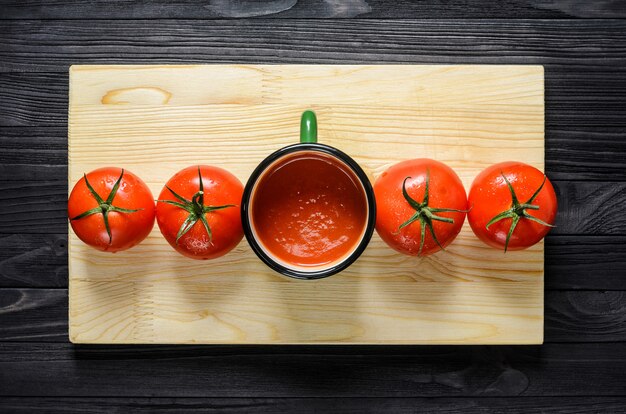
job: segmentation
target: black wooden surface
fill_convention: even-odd
[[[626,412],[626,1],[618,0],[393,1],[389,0],[220,0],[156,1],[0,0],[0,412],[173,412],[402,412],[431,411],[476,413],[499,412],[528,413]],[[327,347],[301,346],[115,346],[72,346],[67,340],[67,226],[65,217],[67,160],[67,70],[71,63],[210,63],[214,62],[301,63],[426,63],[543,64],[546,71],[546,169],[560,195],[558,226],[546,240],[545,345],[532,347],[393,346]]]

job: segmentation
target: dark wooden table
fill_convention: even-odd
[[[364,412],[441,410],[448,412],[626,412],[626,1],[518,0],[443,1],[373,0],[220,0],[156,1],[0,0],[0,412],[184,412],[188,411],[259,412]],[[215,62],[297,63],[427,63],[544,64],[546,81],[546,168],[557,189],[560,203],[558,224],[546,241],[545,346],[468,347],[458,346],[337,347],[319,346],[73,346],[67,340],[67,120],[68,66],[81,63],[210,63]]]

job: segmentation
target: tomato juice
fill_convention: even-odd
[[[365,233],[368,216],[368,205],[363,185],[351,168],[333,156],[316,151],[300,151],[282,157],[267,168],[259,179],[251,197],[250,210],[252,230],[264,250],[277,261],[289,267],[317,268],[331,266],[345,259],[355,250]]]

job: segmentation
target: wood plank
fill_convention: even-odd
[[[626,140],[623,139],[626,129],[621,127],[605,128],[555,127],[546,131],[546,153],[545,157],[546,171],[552,180],[569,181],[573,180],[626,181]],[[67,176],[67,129],[60,127],[40,127],[0,127],[0,180],[20,181],[41,180],[49,181],[62,180]]]
[[[238,263],[211,263],[211,275],[204,269],[204,281],[200,281],[199,267],[186,261],[186,267],[172,271],[170,259],[158,259],[163,262],[161,272],[151,269],[139,270],[147,281],[99,280],[95,277],[85,279],[81,270],[73,276],[70,272],[70,340],[75,343],[164,343],[173,344],[206,343],[263,344],[272,343],[295,344],[315,343],[320,344],[448,344],[469,343],[518,344],[541,343],[543,339],[543,287],[531,281],[504,284],[467,283],[461,287],[449,282],[421,283],[402,280],[413,276],[396,267],[388,274],[374,277],[370,270],[372,263],[363,260],[349,269],[321,283],[299,283],[286,281],[266,270],[257,259],[250,255],[239,255]],[[171,273],[185,271],[184,278],[171,280]],[[134,266],[124,271],[125,275],[139,274]],[[243,273],[236,267],[243,262],[250,273]],[[78,268],[82,261],[75,260],[70,266]],[[99,262],[93,273],[99,272],[103,262]],[[431,264],[426,264],[419,269],[427,271]]]
[[[616,69],[613,63],[608,62],[605,66],[586,68],[588,67],[567,68],[552,64],[545,65],[546,71],[546,125],[548,129],[577,128],[583,131],[589,128],[624,127],[626,124],[624,120],[626,100],[625,96],[626,86],[622,79],[626,76],[626,72],[620,68]],[[596,116],[591,116],[589,111],[592,106]]]
[[[608,128],[555,127],[546,131],[546,144],[545,153],[546,172],[552,180],[567,181],[593,180],[598,181],[626,181],[626,140],[623,139],[626,129],[621,127]],[[39,180],[46,181],[64,180],[67,175],[67,130],[63,127],[37,127],[0,127],[0,180],[21,181]]]
[[[626,238],[622,236],[558,236],[550,235],[545,241],[545,290],[563,289],[568,290],[580,289],[595,290],[626,290],[626,280],[621,274],[626,265]],[[0,237],[0,287],[39,287],[46,288],[67,287],[67,234],[8,234]]]
[[[626,142],[623,138],[626,134],[626,128],[620,127],[615,128],[574,126],[570,127],[562,127],[547,127],[546,134],[546,171],[551,179],[560,180],[626,181]],[[626,108],[626,101],[623,107]]]
[[[500,64],[543,64],[576,72],[583,68],[623,67],[626,60],[626,40],[623,35],[626,20],[467,20],[461,25],[455,20],[325,20],[276,19],[271,21],[259,20],[215,20],[208,24],[201,20],[58,20],[49,21],[25,20],[3,21],[4,30],[0,34],[0,71],[28,71],[65,72],[70,64],[103,64],[121,62],[129,64],[256,63],[341,63]]]
[[[231,104],[246,105],[269,104],[298,105],[342,105],[408,107],[417,109],[434,107],[467,108],[474,104],[521,106],[520,114],[526,115],[543,107],[543,89],[544,73],[542,67],[524,65],[450,65],[446,66],[426,65],[302,65],[192,65],[182,66],[160,65],[153,66],[113,65],[75,65],[70,68],[70,92],[71,110],[79,110],[86,105],[119,105],[151,105],[167,105],[167,108],[196,105]],[[341,93],[340,87],[349,88],[350,93]]]
[[[68,78],[65,74],[51,73],[38,73],[26,75],[19,73],[1,73],[0,78],[0,121],[0,126],[21,126],[38,124],[49,126],[53,125],[65,127],[67,122]]]
[[[67,231],[67,181],[61,181],[45,182],[39,181],[0,181],[0,234],[12,234],[16,233],[37,234],[62,233]]]
[[[0,287],[68,287],[67,234],[9,234],[0,236]]]
[[[626,70],[616,69],[609,64],[596,68],[580,68],[558,67],[547,63],[545,70],[547,145],[550,145],[551,133],[555,134],[554,139],[558,139],[563,132],[570,134],[570,130],[582,134],[591,129],[588,139],[597,137],[592,133],[606,131],[611,133],[611,128],[618,128],[617,133],[623,132],[626,122]],[[0,74],[0,102],[7,102],[0,109],[0,126],[56,126],[65,128],[67,124],[67,109],[68,73],[49,72],[43,73],[20,73]],[[199,97],[198,101],[202,103],[209,99],[208,93],[209,87],[214,91],[215,80],[207,79],[195,89]],[[600,151],[589,145],[587,149]],[[118,62],[123,63],[123,57]]]
[[[560,230],[555,230],[552,234],[573,234],[622,235],[626,234],[626,221],[617,214],[623,204],[623,200],[626,195],[626,183],[622,182],[617,183],[603,182],[560,182],[555,187],[559,204],[557,218],[555,224]]]
[[[505,412],[511,414],[548,413],[569,414],[590,413],[616,413],[626,411],[626,399],[622,397],[504,397],[478,398],[474,397],[440,398],[369,398],[365,397],[353,398],[328,398],[324,397],[306,398],[133,398],[31,397],[26,398],[12,397],[0,399],[0,408],[3,412],[19,414],[43,413],[50,414],[84,413],[91,414],[118,412],[147,413],[159,412],[164,414],[173,413],[201,412],[256,413],[260,414],[297,412],[302,414],[315,413],[339,412],[349,414],[361,414],[386,412],[403,413],[415,413],[417,408],[421,412],[462,412],[468,414],[484,414],[496,412]]]
[[[236,0],[232,1],[216,0],[209,3],[197,0],[189,1],[109,1],[99,0],[86,3],[75,0],[49,0],[43,8],[36,0],[4,0],[2,19],[124,19],[133,18],[156,19],[170,18],[187,19],[238,18],[251,17],[276,18],[392,18],[397,19],[418,18],[422,19],[439,18],[461,19],[490,17],[495,18],[614,18],[626,17],[626,9],[620,1],[573,2],[565,0],[551,1],[529,0],[503,0],[496,3],[487,0],[467,2],[459,0],[449,1],[444,4],[436,1],[423,1],[419,2],[384,0],[353,0],[343,1],[339,4],[331,1],[315,0],[300,2],[293,0],[271,0],[260,3],[247,0]]]
[[[624,203],[626,182],[564,181],[553,181],[558,196],[559,204],[556,227],[552,230],[551,235],[610,235],[621,236],[626,235],[626,217],[622,214],[619,206]],[[67,231],[66,203],[67,199],[67,183],[62,181],[0,181],[0,234],[59,234]],[[160,173],[170,175],[178,170],[175,165]],[[259,151],[259,157],[262,156],[263,147]],[[47,225],[40,225],[43,219]],[[583,238],[583,247],[587,242]],[[102,162],[95,159],[94,163]],[[269,154],[269,148],[264,151]]]
[[[42,341],[67,342],[67,290],[63,289],[0,289],[0,341]]]
[[[626,117],[626,72],[610,70],[582,71],[574,79],[568,70],[558,69],[554,72],[548,66],[546,76],[546,92],[547,96],[546,165],[552,178],[565,180],[580,179],[609,180],[626,180],[626,142],[622,139]],[[46,127],[41,129],[29,129],[25,132],[9,128],[0,128],[0,156],[7,165],[3,167],[6,172],[18,177],[23,173],[27,180],[32,176],[53,179],[67,176],[64,169],[48,163],[65,161],[60,152],[46,152],[40,155],[52,159],[43,164],[35,146],[35,137],[53,140],[56,149],[66,148],[61,140],[65,140],[67,117],[67,75],[58,73],[14,73],[3,75],[9,79],[0,90],[0,101],[11,102],[0,109],[0,125],[28,125]],[[24,164],[15,164],[22,159],[32,162]],[[613,127],[605,125],[621,125]],[[58,126],[51,130],[50,126]]]
[[[200,159],[223,166],[244,181],[264,156],[295,141],[302,112],[310,107],[316,111],[320,127],[320,141],[349,153],[374,180],[392,164],[410,157],[433,157],[452,165],[466,185],[485,166],[514,157],[543,169],[544,159],[544,97],[543,68],[538,66],[430,65],[286,65],[78,66],[70,70],[69,153],[69,180],[74,183],[83,173],[114,159],[143,178],[156,195],[171,174],[162,167],[179,170]],[[376,236],[354,266],[331,279],[304,284],[278,277],[257,259],[244,244],[208,266],[174,255],[157,231],[133,251],[103,256],[91,252],[70,232],[69,250],[70,338],[74,343],[414,343],[541,343],[543,336],[543,244],[507,257],[477,242],[467,227],[443,256],[413,260],[392,251]]]
[[[622,291],[580,291],[576,292],[568,291],[546,292],[545,301],[546,310],[545,317],[546,341],[553,342],[597,342],[626,341],[626,293]]]
[[[143,176],[156,194],[172,173],[161,167],[165,162],[173,172],[183,168],[199,158],[220,164],[245,181],[256,165],[270,152],[294,142],[299,123],[299,115],[304,109],[313,108],[317,113],[320,126],[320,141],[348,152],[374,179],[393,163],[413,157],[431,156],[452,166],[468,187],[476,173],[491,164],[512,158],[543,168],[543,116],[542,105],[535,95],[535,105],[506,105],[515,98],[501,91],[503,104],[470,102],[457,106],[443,102],[416,107],[347,105],[343,104],[280,104],[246,105],[220,104],[182,106],[170,105],[77,105],[71,109],[69,156],[72,167],[69,172],[71,181],[114,158],[124,163],[126,168]],[[481,93],[473,88],[468,91],[468,99]],[[339,99],[324,93],[318,99]],[[489,87],[499,90],[504,86],[497,82]],[[237,146],[237,158],[231,155]],[[459,74],[458,82],[467,75]],[[498,141],[497,148],[493,146],[494,139]],[[376,99],[376,91],[369,99]],[[274,89],[273,85],[263,89]]]
[[[545,289],[588,289],[611,290],[626,290],[626,279],[623,274],[626,267],[626,238],[622,236],[557,236],[549,235],[545,242]]]
[[[545,297],[545,342],[609,342],[626,341],[626,293],[622,291],[594,291],[547,291]],[[57,342],[68,342],[67,312],[68,313],[67,289],[6,289],[0,289],[0,341]]]
[[[295,347],[291,346],[213,347],[190,346],[184,347],[77,347],[67,344],[43,343],[0,343],[0,396],[30,396],[151,397],[157,392],[162,397],[319,397],[359,397],[518,396],[625,396],[626,343],[584,344],[549,344],[539,347],[473,347],[459,346],[437,347]]]
[[[67,129],[63,127],[43,128],[22,128],[0,127],[0,181],[45,181],[49,182],[66,179],[67,175]]]

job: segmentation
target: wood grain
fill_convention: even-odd
[[[214,20],[209,24],[201,20],[59,20],[48,21],[28,20],[3,21],[4,30],[0,34],[0,71],[63,72],[72,64],[143,64],[266,63],[339,63],[500,64],[542,64],[570,71],[575,75],[581,69],[598,69],[622,70],[626,61],[626,21],[618,20],[595,21],[579,20],[464,20],[462,24],[454,20],[324,20],[276,19],[271,21],[261,20]]]
[[[72,72],[72,82],[87,92],[70,93],[70,162],[75,170],[70,170],[71,181],[123,151],[126,168],[146,174],[148,184],[156,187],[172,174],[160,167],[163,162],[175,170],[187,166],[190,161],[199,157],[217,160],[244,181],[265,154],[293,142],[297,133],[299,114],[306,108],[315,108],[321,125],[326,125],[320,133],[320,139],[327,144],[350,150],[351,155],[366,166],[369,173],[376,176],[394,162],[429,152],[431,157],[453,164],[458,174],[468,185],[476,172],[490,164],[514,157],[543,169],[543,70],[535,67],[485,66],[360,66],[344,65],[324,66],[308,65],[286,66],[205,65],[180,68],[156,67],[113,67],[114,78],[107,74],[108,67],[78,66]],[[205,142],[222,142],[226,133],[229,143],[208,149]],[[228,157],[234,146],[241,149],[239,158]],[[173,142],[175,136],[176,156],[167,144]],[[350,93],[336,93],[337,88],[349,89]],[[73,134],[89,138],[74,141]],[[153,165],[144,165],[147,153]],[[497,139],[499,148],[493,148],[492,141]],[[110,101],[114,92],[120,101]],[[185,122],[170,122],[185,117]],[[511,75],[508,82],[503,72]]]
[[[214,104],[236,104],[240,105],[271,104],[363,105],[426,107],[436,106],[461,107],[476,104],[525,106],[519,115],[531,113],[543,105],[543,69],[531,66],[483,66],[459,65],[443,67],[424,65],[301,65],[194,65],[174,67],[162,66],[100,66],[78,65],[70,68],[70,82],[90,87],[83,92],[70,94],[71,105],[77,109],[83,105],[116,104],[184,106]],[[340,86],[350,87],[350,93],[336,93]],[[102,82],[103,77],[112,74],[116,75],[107,82]],[[473,79],[472,83],[463,83],[469,78]],[[528,89],[526,94],[520,93],[524,89]]]
[[[565,228],[575,228],[578,234],[626,234],[626,220],[622,220],[621,213],[616,214],[620,209],[623,203],[622,198],[626,191],[626,183],[582,182],[574,186],[555,187],[559,204],[559,212],[555,224]]]
[[[401,413],[430,412],[481,414],[504,412],[512,414],[545,413],[571,414],[588,413],[618,413],[626,410],[626,399],[618,397],[541,397],[525,398],[521,397],[479,398],[472,397],[448,398],[392,398],[329,398],[325,397],[307,398],[129,398],[34,397],[24,398],[9,397],[0,399],[0,411],[18,414],[44,413],[49,414],[83,413],[92,414],[117,412],[134,413],[197,413],[247,413],[252,412],[262,414],[295,412],[302,413],[339,412],[349,414],[362,414],[388,412]]]
[[[59,233],[67,230],[67,183],[63,181],[52,182],[38,181],[0,181],[0,234],[26,233],[35,234]]]
[[[626,123],[626,70],[612,68],[610,63],[603,64],[598,60],[599,67],[581,67],[574,70],[568,67],[561,67],[548,63],[545,66],[547,149],[550,149],[550,138],[559,139],[566,133],[574,143],[586,137],[588,145],[584,149],[590,151],[599,151],[603,148],[593,148],[590,141],[596,138],[606,140],[597,133],[623,133]],[[7,104],[0,106],[0,126],[38,126],[47,127],[54,126],[66,128],[67,122],[67,105],[68,77],[66,72],[27,73],[25,72],[0,74],[0,101]],[[204,89],[206,84],[202,84],[197,94]],[[569,147],[568,141],[564,141],[566,151]],[[124,59],[120,58],[118,63],[124,63]],[[605,157],[607,162],[611,161],[609,157]]]
[[[625,291],[547,291],[545,297],[545,343],[581,343],[626,341],[626,306],[624,306]],[[68,302],[66,289],[6,289],[0,289],[0,325],[3,329],[0,333],[0,341],[35,342],[39,341],[54,342],[67,342],[68,333],[67,312]],[[200,317],[189,314],[185,316],[191,325],[198,326]],[[197,303],[198,294],[189,298]],[[170,313],[174,314],[176,310],[172,309]]]
[[[67,234],[10,234],[0,236],[0,287],[68,287]]]
[[[626,293],[622,291],[617,292],[599,291],[587,291],[573,292],[568,291],[564,292],[547,292],[545,299],[546,303],[546,313],[545,317],[546,337],[551,342],[569,342],[574,339],[581,342],[591,341],[595,342],[626,341]]]
[[[99,282],[75,279],[70,272],[70,340],[75,343],[304,343],[442,344],[463,343],[535,343],[543,341],[543,318],[542,287],[532,287],[530,283],[515,283],[510,286],[491,286],[485,283],[472,283],[462,287],[453,284],[402,282],[381,279],[373,281],[342,275],[322,284],[307,285],[262,279],[270,276],[259,265],[251,273],[234,276],[242,281],[233,282],[226,276],[205,276],[206,282],[194,282],[160,280],[153,283],[114,281]]]
[[[590,127],[586,128],[574,127],[555,127],[546,129],[545,159],[546,171],[551,180],[566,181],[592,180],[599,181],[626,181],[626,140],[622,139],[626,132],[626,128],[616,127]],[[27,181],[36,180],[51,181],[64,180],[67,175],[67,130],[63,127],[44,127],[40,125],[35,127],[0,127],[0,179],[15,181],[23,180]],[[577,185],[563,183],[562,185]]]
[[[391,107],[377,107],[338,105],[257,105],[137,106],[78,105],[71,111],[69,151],[70,181],[75,183],[83,174],[116,159],[128,169],[142,176],[153,192],[158,193],[171,174],[199,160],[217,163],[231,171],[244,182],[257,164],[273,151],[297,141],[300,113],[307,108],[315,109],[321,126],[320,141],[346,151],[357,161],[365,165],[367,173],[374,179],[391,165],[404,159],[428,156],[452,166],[468,188],[477,173],[491,164],[513,158],[543,169],[543,116],[536,107],[524,113],[524,106],[480,105],[457,108],[427,105],[423,108]],[[231,157],[236,147],[238,157]]]
[[[137,0],[111,1],[98,0],[87,3],[75,0],[55,0],[46,2],[45,8],[36,0],[3,0],[1,19],[122,19],[135,18],[158,19],[169,18],[186,19],[241,18],[257,17],[270,18],[377,18],[409,19],[446,18],[460,19],[481,18],[533,18],[537,19],[575,17],[590,18],[613,18],[626,17],[626,8],[620,0],[583,1],[561,0],[503,0],[496,3],[486,0],[468,2],[460,0],[449,1],[442,3],[437,1],[351,0],[337,2],[330,0],[269,0],[258,2],[249,0],[175,1],[160,0],[154,1]]]
[[[545,243],[545,290],[563,289],[568,290],[583,289],[626,290],[626,280],[623,276],[623,270],[626,265],[626,239],[622,236],[563,236],[549,235]],[[67,252],[67,234],[10,234],[0,237],[0,287],[30,287],[53,288],[68,286]]]
[[[0,78],[0,120],[0,126],[22,126],[35,124],[48,126],[55,125],[64,127],[67,122],[67,111],[68,79],[65,74],[47,73],[32,74],[28,76],[18,73],[1,73]]]
[[[49,128],[22,128],[0,127],[0,181],[45,181],[49,182],[63,180],[67,177],[67,129],[58,127]]]
[[[587,289],[626,290],[626,280],[624,276],[626,267],[626,239],[622,236],[555,236],[549,235],[545,242],[545,283],[546,289]]]
[[[465,346],[423,347],[346,347],[252,346],[248,347],[164,346],[103,347],[48,343],[0,343],[0,365],[9,376],[0,376],[0,396],[37,396],[150,397],[156,394],[162,397],[239,397],[243,395],[258,397],[402,397],[521,396],[525,397],[550,396],[623,396],[625,383],[623,374],[626,369],[626,345],[622,343],[588,344],[547,344],[541,347],[469,347]]]
[[[206,65],[202,66],[72,66],[70,73],[69,146],[69,182],[75,182],[85,172],[112,161],[143,177],[155,195],[173,172],[199,161],[224,167],[245,182],[254,167],[269,153],[296,141],[300,114],[309,107],[318,113],[320,141],[350,153],[373,180],[392,164],[408,158],[431,157],[450,164],[468,187],[474,176],[488,165],[513,158],[544,168],[543,67],[528,66],[419,66],[397,65],[371,66],[341,65]],[[179,257],[156,231],[136,249],[115,255],[94,253],[70,233],[69,247],[70,337],[73,342],[86,343],[541,343],[543,336],[543,244],[507,257],[481,244],[467,227],[445,254],[419,261],[393,252],[376,236],[356,264],[329,280],[306,283],[281,278],[264,266],[244,243],[222,259],[211,261],[211,266]]]
[[[0,325],[2,329],[0,333],[0,341],[46,341],[65,342],[67,338],[67,293],[65,289],[54,290],[32,289],[0,289]]]
[[[626,142],[623,138],[626,134],[626,128],[618,127],[563,127],[548,127],[546,131],[546,172],[552,179],[565,180],[626,181]]]

